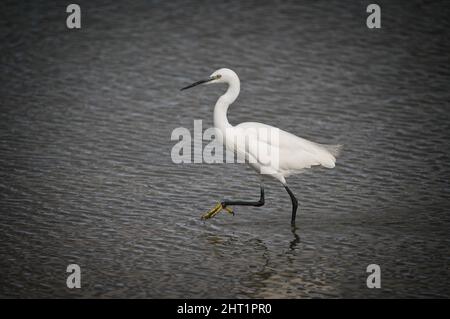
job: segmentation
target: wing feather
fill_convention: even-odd
[[[258,153],[258,149],[265,148],[272,150],[278,150],[279,154],[279,167],[284,171],[298,171],[316,165],[321,165],[330,168],[334,168],[336,159],[335,157],[340,153],[341,145],[326,145],[315,143],[282,130],[265,124],[254,122],[246,122],[235,126],[236,132],[239,136],[244,136],[248,139],[249,143],[246,147],[253,158],[260,160],[261,155]],[[240,146],[240,151],[246,152]]]

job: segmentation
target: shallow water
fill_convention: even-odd
[[[367,0],[344,5],[339,1],[272,4],[264,1],[239,3],[133,1],[128,3],[78,1],[82,9],[82,30],[68,30],[65,26],[65,4],[5,2],[0,5],[1,21],[0,204],[0,297],[243,297],[450,297],[449,238],[450,220],[449,111],[449,6],[443,2],[377,2],[382,8],[382,29],[370,31],[365,25]],[[274,125],[319,143],[341,143],[346,146],[334,170],[318,169],[287,179],[300,201],[296,232],[290,231],[290,197],[277,182],[266,183],[266,206],[259,208],[236,207],[236,216],[221,214],[205,223],[198,217],[222,198],[258,198],[258,177],[243,165],[174,164],[171,159],[171,131],[178,126],[193,129],[193,119],[203,119],[203,129],[212,126],[212,108],[223,87],[211,86],[180,92],[178,88],[207,76],[219,67],[233,68],[241,77],[242,93],[229,112],[229,122],[256,121]],[[72,262],[82,266],[82,289],[66,289],[66,266]],[[373,263],[382,266],[382,289],[366,288],[366,266]]]

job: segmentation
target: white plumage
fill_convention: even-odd
[[[228,83],[228,91],[217,100],[214,111],[214,124],[218,136],[228,149],[245,157],[252,167],[260,172],[264,168],[266,173],[277,179],[286,186],[285,177],[299,173],[303,170],[317,165],[321,165],[327,168],[335,168],[336,157],[339,153],[341,145],[327,145],[315,143],[272,126],[255,122],[245,122],[233,127],[228,121],[227,114],[228,107],[236,100],[240,90],[240,81],[236,73],[229,69],[224,68],[214,72],[210,78],[218,78],[206,83]],[[245,141],[245,143],[236,143],[236,141]],[[274,155],[264,157],[267,153]],[[271,135],[277,137],[271,139]],[[279,158],[274,159],[275,155]]]
[[[315,143],[272,126],[255,122],[247,122],[234,126],[229,123],[227,117],[227,111],[229,107],[238,97],[240,90],[240,81],[236,73],[229,69],[223,68],[214,72],[209,79],[199,81],[182,89],[186,89],[201,84],[224,83],[228,84],[228,89],[216,102],[214,110],[214,122],[217,138],[225,145],[227,149],[237,154],[239,158],[245,159],[247,163],[259,173],[273,177],[282,183],[291,197],[293,208],[291,221],[294,225],[297,207],[297,200],[287,185],[285,177],[299,173],[308,168],[319,165],[329,168],[335,168],[336,159],[342,145],[328,145]],[[224,201],[207,213],[203,218],[211,218],[222,209],[227,209],[228,205],[264,206],[264,190],[261,184],[261,197],[259,202]]]

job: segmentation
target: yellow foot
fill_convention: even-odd
[[[223,208],[230,214],[234,216],[234,211],[230,208],[226,206]]]
[[[234,213],[232,209],[228,207],[223,205],[222,203],[218,203],[217,205],[201,217],[202,220],[210,219],[211,218],[218,214],[218,213],[224,209],[224,210],[233,215],[234,215]]]

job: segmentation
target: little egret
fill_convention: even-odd
[[[282,183],[290,197],[292,204],[291,224],[295,227],[295,223],[298,201],[288,186],[285,177],[299,173],[304,169],[319,165],[329,168],[335,167],[336,158],[342,145],[328,145],[315,143],[272,126],[254,122],[245,122],[233,127],[227,120],[227,111],[229,107],[238,97],[240,90],[240,80],[235,72],[225,67],[216,71],[207,79],[198,81],[180,90],[185,90],[201,84],[224,83],[228,85],[227,92],[218,98],[214,110],[214,124],[217,137],[227,149],[244,158],[246,162],[259,173],[272,177]],[[256,201],[242,201],[226,200],[219,203],[212,209],[202,216],[202,219],[212,218],[221,211],[225,209],[228,213],[235,214],[229,206],[263,206],[265,202],[263,184],[260,183],[260,199]],[[245,143],[237,143],[238,140]]]

